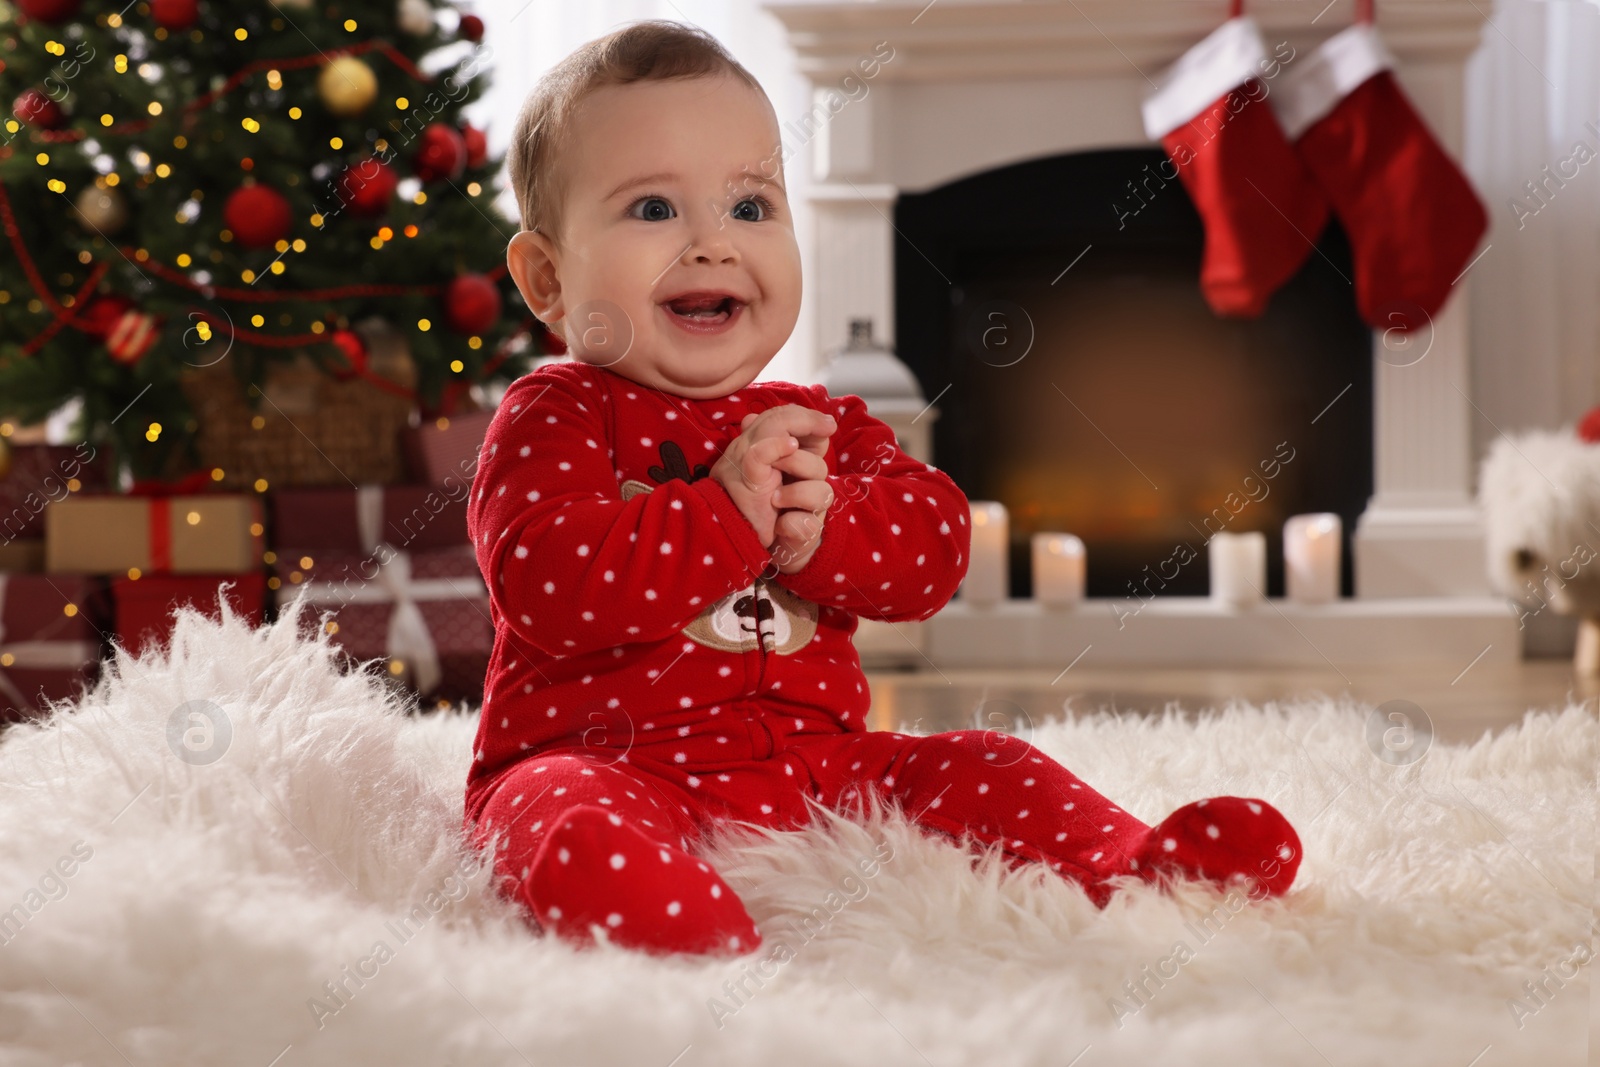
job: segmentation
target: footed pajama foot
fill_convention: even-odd
[[[616,814],[596,805],[579,805],[565,812],[541,843],[529,869],[524,895],[540,925],[566,940],[582,944],[594,943],[594,927],[604,928],[611,943],[655,953],[738,954],[756,951],[763,939],[742,903],[711,866],[679,849],[650,838]]]
[[[1285,817],[1271,805],[1258,799],[1223,796],[1197,801],[1179,808],[1149,831],[1147,836],[1132,851],[1128,871],[1151,881],[1166,873],[1180,878],[1210,880],[1225,886],[1239,878],[1250,878],[1261,884],[1266,895],[1279,896],[1289,891],[1302,857],[1300,839]]]

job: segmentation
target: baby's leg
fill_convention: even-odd
[[[504,892],[525,905],[540,925],[577,944],[593,942],[595,928],[603,928],[611,942],[652,952],[735,953],[755,951],[762,939],[739,898],[709,865],[683,851],[694,824],[671,787],[594,753],[546,753],[523,761],[507,774],[488,801],[474,831],[480,846],[498,840],[495,864]]]
[[[1239,874],[1251,875],[1273,895],[1287,891],[1300,860],[1300,842],[1285,818],[1263,800],[1229,797],[1210,798],[1182,807],[1153,828],[1125,812],[1058,763],[1018,738],[991,731],[969,730],[920,737],[886,732],[855,734],[808,743],[804,757],[820,781],[824,803],[848,801],[868,787],[897,798],[913,821],[958,838],[965,834],[1000,847],[1016,861],[1038,861],[1082,884],[1098,905],[1110,898],[1105,879],[1135,873],[1149,879],[1162,872],[1225,881]]]

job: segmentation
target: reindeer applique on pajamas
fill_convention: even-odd
[[[1286,820],[1265,801],[1220,796],[1183,807],[1155,828],[1137,820],[1021,739],[975,730],[919,736],[867,729],[870,693],[851,639],[859,618],[925,620],[947,603],[964,575],[970,538],[967,500],[946,474],[901,452],[891,431],[854,396],[830,397],[822,387],[760,381],[720,399],[687,399],[639,385],[603,367],[570,360],[545,365],[509,387],[486,434],[469,506],[469,530],[490,595],[496,636],[466,788],[465,829],[477,847],[492,847],[501,884],[541,928],[582,943],[603,929],[610,941],[656,952],[741,953],[758,949],[762,936],[738,897],[714,870],[690,851],[708,826],[727,818],[792,829],[809,821],[808,800],[830,807],[859,803],[867,789],[892,799],[925,829],[1000,846],[1012,862],[1042,862],[1105,903],[1113,876],[1164,870],[1219,880],[1248,873],[1271,893],[1286,892],[1300,860],[1300,842]],[[709,471],[747,413],[800,403],[837,419],[825,456],[834,495],[815,554],[800,572],[781,575],[755,531]]]

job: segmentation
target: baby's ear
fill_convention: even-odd
[[[557,271],[557,251],[545,235],[533,230],[522,230],[513,236],[508,246],[507,261],[509,270],[525,302],[536,317],[549,326],[563,318],[562,296]]]

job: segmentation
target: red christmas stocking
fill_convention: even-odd
[[[1332,205],[1352,243],[1357,305],[1364,320],[1372,327],[1410,329],[1427,323],[1439,311],[1488,226],[1486,211],[1463,174],[1432,136],[1391,73],[1393,61],[1372,26],[1372,0],[1360,0],[1357,23],[1327,40],[1318,50],[1288,67],[1272,99],[1285,131]]]
[[[1219,315],[1253,318],[1262,313],[1271,294],[1296,273],[1313,248],[1329,214],[1327,203],[1282,132],[1272,108],[1266,103],[1267,85],[1260,79],[1277,75],[1276,61],[1269,59],[1256,24],[1234,2],[1233,17],[1179,59],[1164,77],[1162,87],[1144,101],[1143,114],[1147,135],[1160,141],[1200,213],[1206,230],[1200,285],[1208,304]]]

